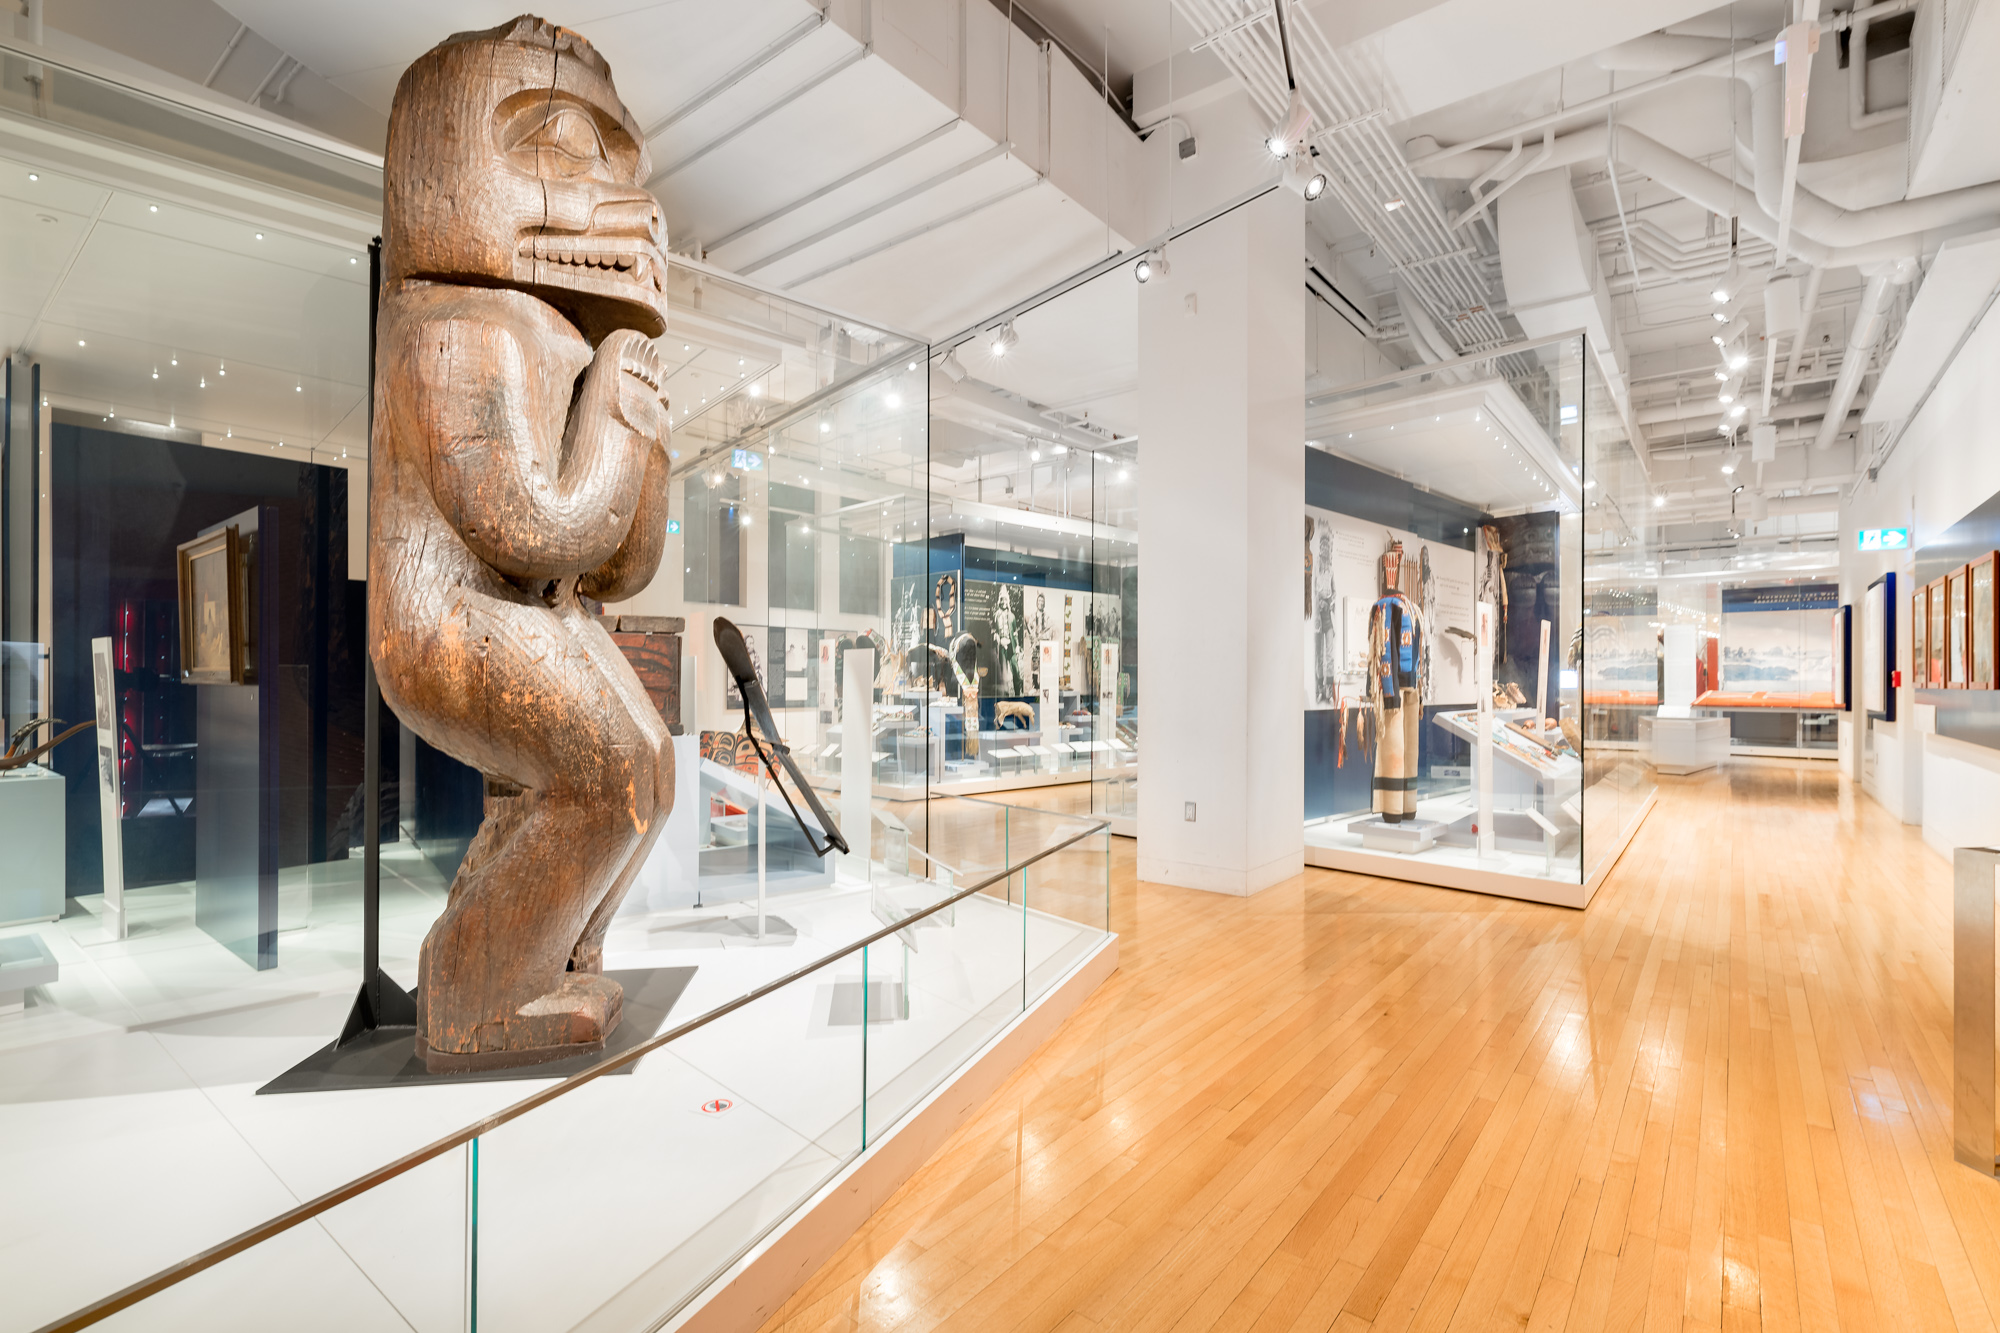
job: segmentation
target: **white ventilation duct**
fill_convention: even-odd
[[[1596,241],[1583,221],[1566,171],[1542,171],[1524,180],[1498,200],[1498,234],[1502,276],[1511,312],[1529,338],[1548,337],[1581,328],[1638,453],[1644,452],[1631,409],[1623,348],[1597,253]]]
[[[1906,284],[1916,276],[1917,267],[1914,259],[1906,259],[1870,272],[1853,322],[1839,372],[1829,398],[1827,409],[1814,443],[1816,449],[1828,448],[1843,425],[1863,376],[1870,367],[1874,349],[1884,328],[1888,307],[1895,287]]]
[[[1628,127],[1595,126],[1555,139],[1546,152],[1522,153],[1526,164],[1539,173],[1612,155],[1618,161],[1721,216],[1737,215],[1750,233],[1775,245],[1783,166],[1782,83],[1773,67],[1751,60],[1739,74],[1751,86],[1755,202],[1744,198],[1734,181]],[[1842,209],[1801,186],[1795,188],[1789,249],[1814,267],[1860,266],[1915,257],[1953,234],[2000,225],[2000,180],[1927,196],[1855,209]],[[1496,148],[1459,153],[1419,172],[1444,179],[1466,179],[1501,167],[1507,153]]]

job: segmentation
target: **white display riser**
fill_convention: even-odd
[[[1651,723],[1650,761],[1656,770],[1669,775],[1688,775],[1712,768],[1727,760],[1730,754],[1730,724],[1727,718],[1671,718],[1661,717]]]
[[[1550,905],[1580,909],[1587,905],[1656,802],[1656,794],[1649,793],[1644,803],[1617,836],[1614,846],[1601,857],[1588,877],[1581,881],[1550,878],[1544,868],[1547,862],[1541,854],[1500,850],[1481,861],[1474,849],[1439,845],[1415,855],[1370,851],[1357,846],[1328,845],[1326,825],[1307,825],[1304,863],[1311,866]]]

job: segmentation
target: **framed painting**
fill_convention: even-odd
[[[1928,688],[1943,688],[1945,684],[1946,640],[1946,595],[1945,580],[1941,577],[1927,585],[1928,613],[1927,639],[1929,648],[1928,666],[1925,683]]]
[[[2000,576],[2000,552],[1990,552],[1968,563],[1969,632],[1968,688],[1990,690],[2000,687],[2000,681],[1996,681],[1996,659],[2000,659],[2000,620],[1996,619],[1996,576]]]
[[[1852,607],[1844,605],[1832,612],[1831,635],[1831,690],[1834,708],[1844,711],[1851,709],[1851,633]]]
[[[181,665],[180,675],[183,683],[203,685],[246,683],[245,601],[242,583],[242,546],[238,528],[233,524],[177,546]]]
[[[1928,588],[1919,587],[1911,597],[1911,650],[1909,682],[1912,688],[1927,688],[1929,679]]]
[[[1968,665],[1968,567],[1962,566],[1945,576],[1946,636],[1945,687],[1952,689],[1966,689]]]
[[[1897,593],[1896,574],[1887,571],[1867,586],[1861,604],[1863,644],[1860,661],[1853,664],[1860,676],[1861,708],[1869,717],[1895,721],[1896,639],[1894,628],[1894,610]]]

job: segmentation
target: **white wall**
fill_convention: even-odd
[[[1897,666],[1909,680],[1911,554],[1906,553],[1863,554],[1853,549],[1859,528],[1909,527],[1913,548],[1938,541],[1943,532],[2000,489],[2000,377],[1991,372],[2000,361],[2000,307],[1996,307],[1972,334],[1874,482],[1866,482],[1841,512],[1841,600],[1860,606],[1866,585],[1885,571],[1897,573]],[[1970,753],[1976,748],[1930,736],[1929,710],[1915,706],[1914,691],[1906,685],[1897,692],[1897,723],[1875,723],[1873,777],[1862,782],[1865,790],[1904,822],[1923,825],[1927,842],[1948,853],[1952,837],[1990,844],[1993,832],[1967,832],[1966,805],[1994,781],[1984,755]]]
[[[1141,490],[1140,656],[1145,668],[1140,704],[1146,749],[1138,812],[1139,875],[1146,880],[1246,895],[1290,877],[1303,869],[1303,736],[1297,666],[1301,654],[1300,531],[1304,507],[1303,463],[1304,291],[1298,266],[1304,207],[1296,195],[1277,190],[1176,241],[1171,280],[1146,284],[1139,292],[1140,436],[1145,442],[1145,480]]]

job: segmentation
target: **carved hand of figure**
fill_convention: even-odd
[[[599,600],[615,601],[639,591],[651,581],[663,554],[668,503],[670,416],[669,403],[663,391],[664,378],[655,345],[635,330],[615,330],[599,347],[586,377],[585,400],[590,396],[593,380],[611,380],[610,409],[618,424],[633,436],[633,447],[645,449],[645,463],[633,503],[631,527],[624,541],[603,564],[583,577],[578,590]]]

